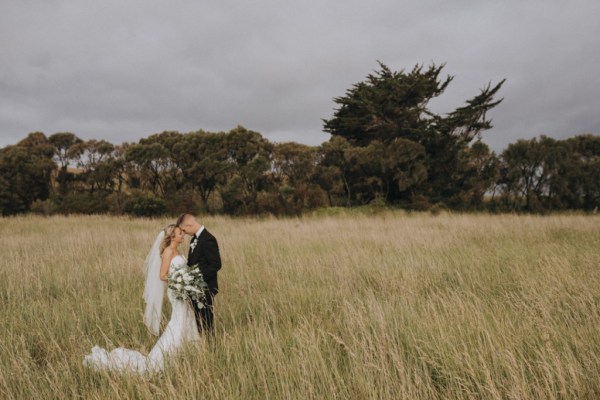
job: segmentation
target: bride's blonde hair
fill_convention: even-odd
[[[161,256],[162,254],[166,248],[170,245],[173,237],[174,237],[175,233],[175,229],[178,226],[174,224],[170,224],[163,229],[164,234],[164,238],[161,243],[160,246],[160,252]]]

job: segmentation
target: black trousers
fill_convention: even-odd
[[[214,294],[210,291],[205,291],[206,299],[206,303],[204,307],[200,308],[198,302],[192,301],[193,308],[199,332],[201,333],[206,332],[210,333],[213,329],[213,322],[214,318],[213,307],[214,297],[216,293]]]

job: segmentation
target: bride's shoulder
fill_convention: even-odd
[[[178,251],[175,251],[170,248],[166,248],[161,256],[162,258],[162,263],[167,262],[171,265],[176,259],[181,258],[181,259],[185,264],[186,260],[185,257],[177,252]]]
[[[167,247],[167,248],[164,249],[161,255],[162,260],[171,260],[173,257],[173,250]]]

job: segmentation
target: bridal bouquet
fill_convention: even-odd
[[[203,278],[203,276],[198,265],[197,264],[190,267],[186,266],[173,271],[168,275],[168,288],[172,290],[176,299],[184,301],[190,299],[202,304],[206,303],[205,291],[208,287]]]

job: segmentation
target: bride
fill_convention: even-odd
[[[163,333],[147,356],[137,351],[120,347],[109,352],[105,349],[98,346],[94,346],[91,353],[85,356],[83,363],[89,367],[101,370],[126,371],[142,373],[153,373],[161,371],[164,367],[164,359],[166,355],[172,354],[186,342],[200,340],[193,310],[188,302],[176,299],[174,293],[168,288],[168,297],[172,307],[171,318]],[[187,260],[178,252],[178,247],[183,241],[183,233],[180,228],[172,224],[164,228],[156,238],[144,264],[146,272],[146,279],[143,297],[146,303],[144,322],[152,333],[158,337],[162,308],[164,287],[170,273],[186,266]]]

